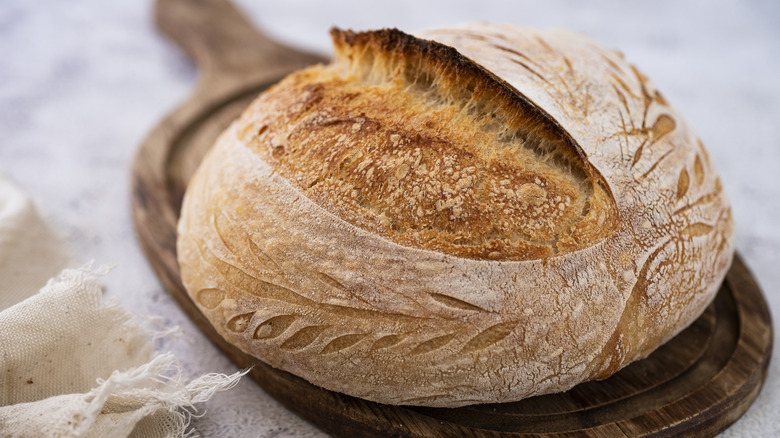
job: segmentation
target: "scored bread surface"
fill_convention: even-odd
[[[564,391],[583,381],[606,378],[632,361],[643,358],[696,319],[714,297],[733,255],[733,223],[723,187],[701,142],[649,81],[617,52],[600,47],[580,34],[484,24],[470,24],[409,35],[394,29],[359,33],[334,30],[335,61],[296,72],[262,94],[220,137],[189,184],[179,225],[178,253],[183,282],[194,300],[221,335],[248,353],[325,388],[382,403],[453,407],[477,403],[514,401],[534,395]]]

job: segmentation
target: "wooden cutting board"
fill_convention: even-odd
[[[260,387],[293,411],[328,432],[341,436],[396,436],[407,437],[442,436],[500,437],[543,436],[570,437],[714,435],[737,420],[757,397],[765,379],[773,342],[770,316],[761,291],[740,258],[736,258],[714,302],[694,324],[644,360],[631,365],[605,381],[584,383],[565,393],[542,396],[511,403],[473,406],[454,409],[388,406],[381,405],[318,388],[290,374],[269,367],[224,341],[195,306],[181,284],[175,251],[176,225],[181,199],[189,179],[208,148],[219,134],[258,93],[291,71],[324,59],[277,43],[255,29],[227,0],[159,0],[156,5],[157,26],[193,56],[201,71],[200,82],[193,96],[160,123],[140,147],[132,171],[132,209],[139,239],[155,271],[169,292],[206,336],[242,369],[256,364],[250,374]]]

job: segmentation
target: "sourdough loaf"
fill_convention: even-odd
[[[178,229],[178,254],[183,282],[200,309],[225,338],[249,354],[325,388],[383,403],[452,407],[476,403],[512,401],[539,394],[564,391],[583,381],[606,378],[631,362],[643,358],[696,319],[713,298],[732,259],[733,221],[721,184],[702,143],[641,72],[613,50],[603,48],[580,34],[484,24],[472,24],[409,35],[395,29],[360,33],[333,29],[334,62],[296,72],[261,94],[219,138],[188,186]]]

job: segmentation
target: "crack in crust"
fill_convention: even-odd
[[[583,152],[555,121],[516,90],[451,48],[392,30],[358,33],[333,29],[332,33],[338,56],[330,66],[316,66],[292,75],[261,97],[245,113],[239,124],[240,137],[283,175],[295,183],[306,196],[346,221],[404,245],[470,258],[500,260],[532,260],[573,251],[596,243],[616,230],[616,207],[599,173],[585,158]]]

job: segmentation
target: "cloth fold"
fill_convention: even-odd
[[[190,417],[196,413],[195,405],[209,399],[215,392],[232,388],[243,374],[209,374],[188,382],[183,375],[177,358],[171,353],[154,353],[154,339],[169,334],[170,330],[156,333],[146,328],[142,318],[133,315],[116,302],[104,302],[99,276],[108,274],[109,269],[67,268],[36,292],[45,279],[75,260],[64,241],[48,228],[27,196],[0,176],[0,437],[160,437],[193,436],[195,431],[187,430]]]
[[[27,194],[13,184],[0,171],[0,311],[31,296],[52,277],[67,267],[75,267],[77,262],[66,241],[50,229],[38,213],[32,201]]]

